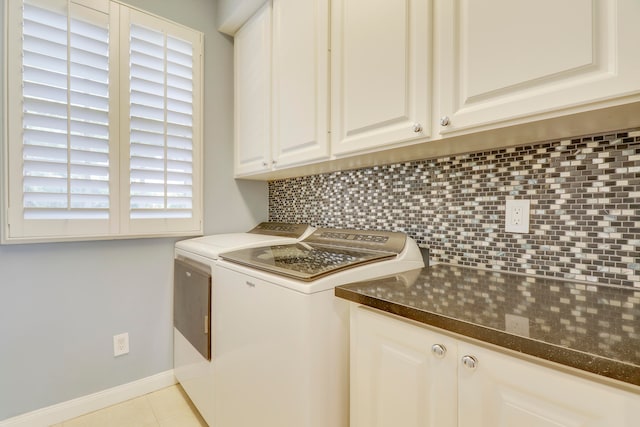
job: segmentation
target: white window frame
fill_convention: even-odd
[[[69,0],[70,7],[82,7],[109,14],[109,162],[110,174],[109,179],[110,199],[108,220],[81,219],[31,220],[23,219],[22,120],[22,11],[22,0],[7,0],[5,19],[6,30],[5,57],[5,106],[3,144],[4,163],[3,178],[2,244],[149,237],[190,236],[202,234],[202,207],[203,191],[202,184],[203,134],[202,130],[203,98],[203,37],[202,33],[116,1],[102,0]],[[190,42],[193,47],[192,197],[191,218],[158,218],[131,219],[129,206],[130,196],[129,159],[129,26],[132,23],[153,29]]]

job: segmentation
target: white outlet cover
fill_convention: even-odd
[[[529,222],[530,200],[506,200],[505,221],[505,232],[522,233],[529,233]],[[520,210],[520,216],[515,214]]]
[[[128,333],[124,333],[113,336],[113,340],[114,354],[115,357],[130,353],[129,352],[129,338]]]

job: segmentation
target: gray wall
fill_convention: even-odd
[[[130,240],[0,246],[0,420],[149,376],[172,368],[172,260],[174,239]],[[233,68],[233,40],[215,31],[215,0],[158,1],[154,0],[129,0],[130,4],[205,32],[205,174],[205,233],[245,230],[268,216],[266,183],[237,182],[232,178]],[[128,331],[130,338],[130,354],[117,358],[112,357],[112,335]],[[4,13],[6,0],[2,0],[1,43],[4,47]],[[0,70],[4,82],[4,63]]]
[[[218,0],[217,5],[216,28],[228,34],[234,34],[244,22],[256,12],[267,0]]]

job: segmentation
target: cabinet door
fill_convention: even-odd
[[[236,33],[234,43],[235,65],[235,175],[243,175],[268,170],[271,165],[271,49],[271,2],[268,3],[261,9]]]
[[[607,427],[614,426],[621,427],[637,425],[637,412],[640,402],[640,396],[613,388],[516,358],[461,342],[457,345],[460,358],[471,354],[478,360],[475,370],[461,365],[459,369],[459,427],[575,427]]]
[[[638,55],[640,4],[637,0],[567,0],[559,2],[552,0],[525,1],[501,0],[447,0],[439,2],[438,13],[438,87],[440,91],[439,115],[449,117],[449,124],[438,129],[443,133],[508,121],[518,123],[532,120],[536,114],[557,114],[564,109],[572,108],[571,113],[596,108],[587,104],[627,95],[640,90],[640,55]]]
[[[351,427],[401,427],[456,426],[456,364],[455,343],[449,338],[414,325],[359,307],[352,307],[351,318]],[[431,352],[433,344],[440,344],[448,351],[440,359]]]
[[[274,166],[279,167],[329,158],[328,107],[329,86],[328,82],[329,34],[329,0],[273,0],[273,132],[272,136]]]
[[[417,139],[423,139],[430,134],[430,92],[429,88],[431,47],[431,0],[408,0],[400,1],[378,0],[334,0],[332,4],[332,102],[332,152],[337,155],[388,146]]]

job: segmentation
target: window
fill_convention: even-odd
[[[3,241],[8,242],[201,234],[201,150],[202,34],[118,3],[101,0],[10,0],[8,18],[8,102],[6,151],[8,155],[7,180],[7,212]]]

